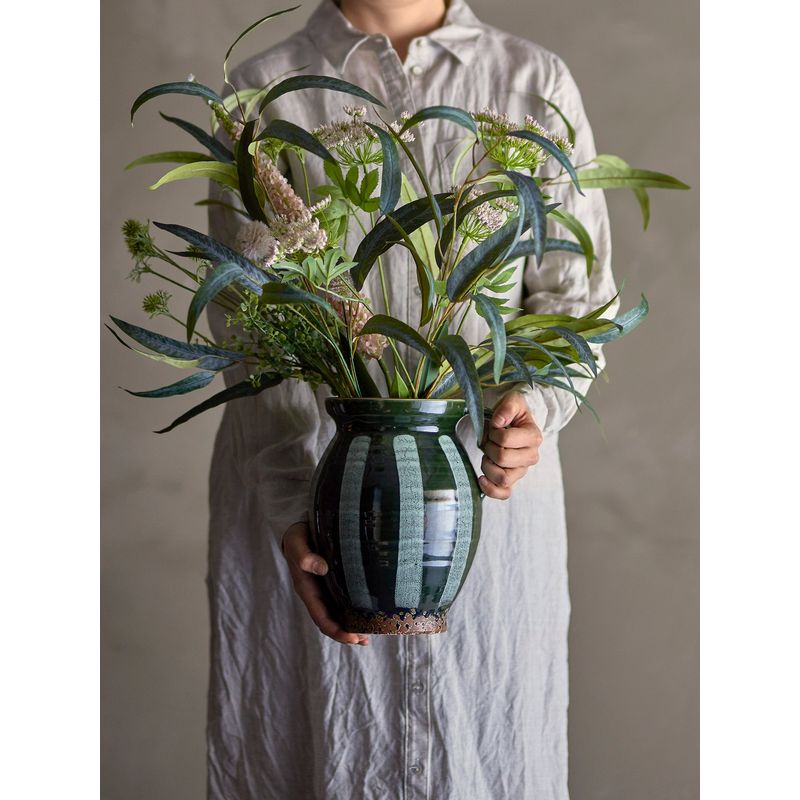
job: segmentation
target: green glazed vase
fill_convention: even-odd
[[[328,399],[325,406],[338,428],[316,471],[312,487],[311,531],[314,549],[326,559],[330,568],[325,580],[346,631],[379,634],[412,634],[445,632],[447,612],[463,584],[475,554],[480,532],[482,494],[466,452],[455,435],[455,425],[465,414],[464,400],[388,399]]]

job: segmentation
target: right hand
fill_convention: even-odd
[[[329,567],[322,557],[312,552],[309,545],[309,529],[307,523],[295,523],[284,534],[281,545],[281,550],[288,563],[295,591],[303,602],[312,620],[323,634],[342,644],[356,644],[364,646],[370,644],[367,635],[348,632],[336,621],[325,603],[322,585],[318,577],[326,574]]]

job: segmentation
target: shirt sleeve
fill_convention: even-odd
[[[524,271],[524,309],[526,313],[568,314],[574,316],[581,316],[609,301],[617,292],[611,268],[611,243],[607,208],[603,190],[587,189],[582,197],[570,183],[552,187],[553,200],[580,220],[592,238],[596,257],[591,276],[587,276],[584,255],[557,251],[548,252],[538,268],[533,257],[528,257]],[[564,63],[557,59],[553,96],[548,98],[560,108],[575,129],[575,145],[571,159],[574,165],[584,164],[596,156],[593,134],[575,81]],[[577,398],[567,390],[536,384],[532,387],[523,384],[516,388],[524,394],[535,422],[544,433],[556,433],[566,425],[577,411]],[[549,215],[546,236],[556,238],[574,238]],[[588,378],[573,378],[575,390],[585,395],[594,379]],[[597,360],[598,373],[606,364],[601,345],[591,344],[591,348]],[[542,170],[543,176],[554,175],[561,169],[559,163],[551,158]],[[547,126],[554,130],[563,130],[563,121],[554,113],[548,120]],[[603,315],[610,318],[617,312],[618,300]]]

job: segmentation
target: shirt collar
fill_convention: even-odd
[[[366,41],[382,38],[378,35],[372,36],[354,27],[341,12],[335,0],[322,0],[307,22],[306,31],[314,43],[337,71],[342,72],[350,56]],[[476,51],[476,42],[482,34],[484,26],[468,6],[464,0],[449,0],[443,25],[429,34],[427,38],[439,44],[462,63],[469,64]]]

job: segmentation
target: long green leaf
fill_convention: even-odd
[[[643,230],[648,228],[650,217],[650,199],[647,190],[641,187],[630,187],[640,207],[643,220]],[[603,166],[622,169],[630,169],[630,165],[621,158],[617,156],[609,154],[597,155],[594,161]]]
[[[382,150],[382,169],[381,182],[380,206],[381,213],[388,214],[394,210],[400,197],[401,187],[401,173],[397,148],[391,135],[378,126],[368,122],[367,124],[377,135],[380,141]]]
[[[188,311],[186,324],[187,340],[190,340],[194,332],[197,321],[200,315],[209,302],[221,291],[233,283],[245,276],[243,270],[238,264],[231,262],[225,262],[218,265],[211,270],[192,298]]]
[[[241,197],[246,210],[252,219],[265,223],[267,220],[256,193],[254,182],[254,161],[249,149],[258,120],[254,119],[247,122],[244,126],[237,146],[236,157],[237,173]]]
[[[118,342],[131,351],[152,360],[182,369],[191,369],[198,368],[219,370],[228,367],[234,362],[230,360],[211,357],[184,359],[173,358],[162,354],[138,349],[133,347],[123,340],[115,330],[106,324],[105,326]]]
[[[152,351],[173,359],[188,360],[196,360],[199,367],[214,370],[221,369],[242,358],[242,354],[231,351],[205,345],[183,342],[140,327],[112,316],[110,316],[115,325],[132,339]]]
[[[272,305],[297,304],[304,305],[313,304],[322,308],[335,317],[335,312],[328,302],[316,295],[297,288],[289,284],[279,283],[271,283],[264,286],[261,300],[261,304]]]
[[[306,75],[302,76],[292,76],[272,87],[261,102],[258,111],[260,117],[269,104],[279,97],[287,93],[305,89],[321,89],[343,93],[362,98],[379,107],[385,107],[384,103],[364,89],[346,81],[327,76]]]
[[[215,158],[210,155],[202,153],[189,151],[165,151],[156,153],[149,154],[136,159],[125,166],[126,171],[127,170],[137,166],[160,163],[172,163],[189,164],[201,162],[212,162],[217,163]]]
[[[689,190],[689,186],[677,179],[664,173],[618,166],[602,166],[583,169],[577,172],[582,185],[587,188],[651,188]]]
[[[137,110],[146,102],[157,97],[168,94],[182,94],[202,97],[213,102],[222,103],[222,98],[210,88],[202,84],[192,81],[166,83],[151,87],[143,92],[135,99],[130,112],[131,124]]]
[[[590,234],[583,224],[573,215],[564,209],[560,208],[551,212],[554,219],[573,234],[576,238],[581,246],[586,262],[587,276],[591,276],[595,256],[593,242]]]
[[[169,116],[159,111],[160,116],[165,120],[174,124],[178,127],[191,135],[197,141],[206,147],[209,151],[218,161],[231,164],[234,160],[234,155],[226,146],[195,124],[179,118]]]
[[[242,398],[255,396],[266,389],[278,384],[284,379],[280,376],[270,375],[261,375],[259,386],[254,386],[252,382],[247,380],[229,387],[214,395],[185,413],[172,422],[169,426],[155,432],[159,434],[166,433],[207,410],[233,400]]]
[[[353,361],[361,395],[361,397],[367,397],[378,398],[382,396],[380,391],[369,372],[364,360],[358,352],[352,354]]]
[[[153,224],[160,229],[168,232],[199,248],[211,259],[220,262],[232,262],[241,267],[245,275],[253,284],[250,288],[257,293],[260,286],[273,279],[256,265],[243,256],[212,237],[185,226],[154,221]]]
[[[469,291],[482,274],[490,271],[510,250],[519,236],[521,217],[514,217],[506,222],[501,228],[493,233],[464,256],[456,265],[447,280],[446,287],[448,296],[454,303],[463,298]]]
[[[437,345],[447,359],[465,398],[468,411],[479,443],[483,439],[484,417],[484,407],[480,381],[472,354],[466,342],[461,336],[449,334],[437,340]]]
[[[546,217],[547,213],[541,191],[535,180],[521,173],[508,169],[505,173],[514,184],[518,192],[518,201],[524,204],[524,210],[532,231],[532,238],[534,249],[534,255],[537,265],[541,264],[544,255],[547,221]],[[523,213],[522,207],[519,213]]]
[[[597,368],[595,358],[585,339],[578,334],[562,326],[554,326],[549,329],[552,332],[556,332],[575,349],[583,363],[587,365],[595,377],[597,376]]]
[[[572,163],[565,153],[550,139],[526,130],[517,130],[509,133],[510,136],[521,138],[532,141],[551,154],[562,166],[566,170],[579,194],[584,195],[580,185],[579,177]]]
[[[302,128],[288,121],[280,119],[272,119],[264,130],[256,137],[255,142],[268,138],[276,139],[300,147],[330,163],[337,163],[332,154],[311,134]]]
[[[471,116],[464,110],[456,107],[445,105],[437,105],[424,108],[412,115],[403,125],[401,129],[401,133],[407,130],[411,127],[423,121],[433,119],[444,119],[455,123],[477,135],[477,127]]]
[[[149,187],[152,191],[164,185],[175,181],[196,178],[201,178],[210,180],[233,189],[239,189],[236,167],[232,164],[206,160],[202,160],[174,168]]]
[[[185,394],[205,387],[212,381],[217,373],[210,371],[201,371],[186,377],[178,381],[163,387],[157,389],[146,391],[134,391],[125,389],[123,390],[134,396],[148,398],[161,398]]]
[[[614,318],[613,322],[620,327],[608,332],[587,338],[587,341],[594,343],[603,343],[612,341],[628,333],[637,327],[645,318],[649,312],[649,305],[646,297],[642,295],[641,300],[638,306]]]
[[[409,237],[419,253],[425,253],[424,260],[429,265],[435,266],[436,250],[436,244],[435,239],[431,231],[429,224],[424,224],[414,231],[409,233]],[[417,195],[405,175],[401,174],[401,201],[406,205],[419,199]]]
[[[236,45],[247,35],[253,30],[261,25],[265,22],[273,18],[300,8],[300,4],[296,6],[280,10],[267,15],[261,18],[249,26],[237,36],[226,52],[223,63],[223,72],[226,83],[228,82],[228,77],[227,66],[231,55]]]
[[[359,244],[354,257],[358,265],[352,269],[351,273],[356,289],[361,288],[378,256],[403,240],[402,236],[397,231],[395,225],[399,225],[409,236],[420,227],[434,219],[429,198],[423,197],[396,209],[392,215],[394,221],[383,219],[369,231]],[[444,193],[435,196],[442,214],[452,213],[453,199],[451,195]]]
[[[495,304],[487,297],[476,292],[471,297],[478,307],[479,312],[486,320],[489,326],[493,345],[494,355],[493,361],[494,365],[494,374],[495,383],[500,383],[500,377],[506,356],[507,339],[504,321]]]
[[[560,107],[550,100],[540,95],[533,94],[532,96],[542,101],[554,111],[561,119],[567,130],[567,137],[570,143],[574,146],[576,139],[576,135],[575,130],[570,121],[560,108]]]
[[[371,334],[380,334],[401,342],[417,350],[437,365],[441,363],[442,357],[438,350],[432,346],[415,330],[405,323],[393,317],[378,314],[371,317],[360,331],[359,336]]]

